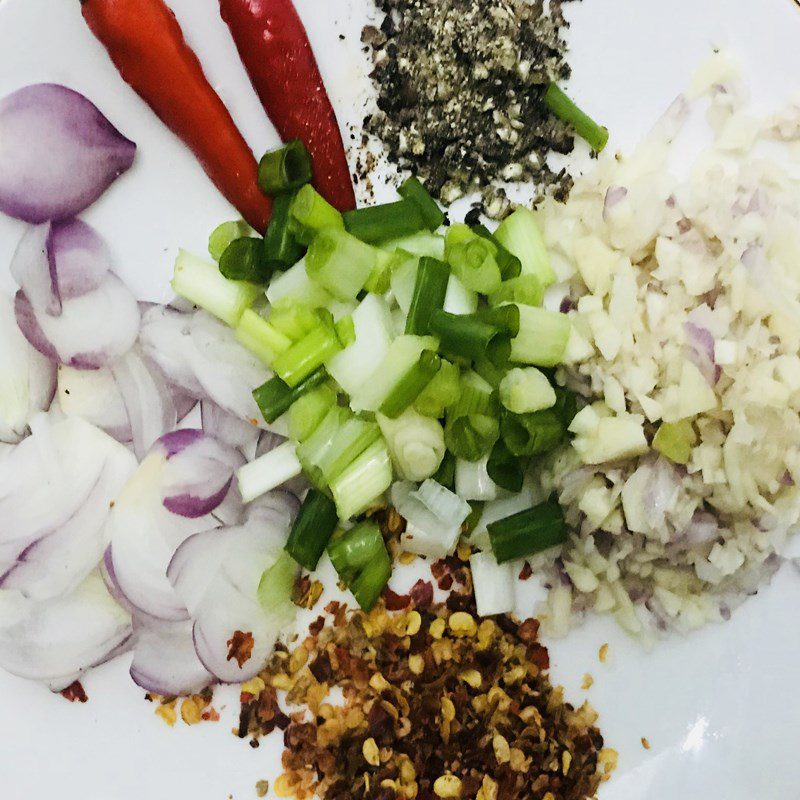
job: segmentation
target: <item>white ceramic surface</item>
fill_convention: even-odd
[[[800,624],[800,575],[786,567],[773,582],[734,614],[732,621],[685,638],[671,637],[646,654],[606,620],[594,618],[564,641],[552,643],[553,676],[577,704],[587,695],[600,712],[607,743],[620,751],[619,771],[601,790],[601,800],[798,800],[800,796]],[[216,706],[227,705],[218,724],[167,729],[126,676],[127,660],[122,658],[85,678],[90,703],[73,706],[39,687],[0,673],[0,795],[6,800],[250,800],[257,779],[276,777],[281,743],[275,737],[254,751],[231,735],[237,698],[231,690],[218,692]],[[80,19],[78,0],[0,0],[0,96],[31,82],[57,80],[84,92],[140,147],[135,167],[85,217],[109,239],[118,269],[144,299],[166,299],[172,259],[179,245],[202,252],[213,225],[232,214],[188,154],[122,82]],[[615,147],[632,145],[672,98],[685,87],[695,66],[713,46],[728,46],[742,59],[756,102],[771,105],[800,89],[800,10],[789,0],[588,0],[570,5],[574,96],[611,127]],[[364,113],[366,63],[357,34],[367,15],[367,0],[300,0],[300,6],[342,122],[357,126]],[[256,152],[277,142],[248,84],[213,0],[170,0],[190,40]],[[0,217],[0,289],[12,287],[6,266],[23,226]],[[611,643],[609,663],[600,664],[596,653],[603,642]],[[579,689],[585,671],[596,681],[589,693]],[[639,740],[644,736],[652,743],[647,752]]]

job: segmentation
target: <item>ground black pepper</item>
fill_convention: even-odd
[[[384,143],[390,160],[422,177],[430,191],[447,205],[468,192],[481,191],[483,201],[482,211],[498,219],[506,214],[510,206],[503,184],[524,181],[537,186],[537,201],[548,192],[560,200],[566,198],[573,181],[565,171],[554,172],[546,162],[549,152],[570,153],[574,142],[570,127],[552,115],[541,99],[549,82],[567,80],[571,71],[565,59],[563,0],[550,0],[547,11],[542,0],[376,0],[377,7],[387,15],[380,27],[365,27],[361,38],[372,50],[375,66],[372,76],[378,89],[378,111],[365,120],[365,129]]]

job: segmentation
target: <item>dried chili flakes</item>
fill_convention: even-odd
[[[563,691],[549,682],[547,650],[538,642],[538,622],[505,616],[479,621],[471,594],[461,594],[455,603],[403,608],[399,613],[389,613],[384,602],[368,613],[350,610],[343,626],[326,625],[299,645],[308,657],[278,651],[261,677],[265,690],[242,705],[239,736],[255,738],[280,726],[277,690],[286,690],[288,701],[308,708],[285,718],[283,772],[273,786],[278,795],[306,800],[316,794],[324,800],[435,800],[446,796],[483,800],[584,800],[591,798],[616,761],[595,725],[596,713],[586,704],[577,710],[563,700]],[[342,690],[343,703],[326,702],[332,687]]]

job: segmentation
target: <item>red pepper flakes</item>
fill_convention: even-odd
[[[523,566],[519,574],[519,579],[522,581],[526,581],[532,576],[533,572],[529,562],[526,561]]]
[[[383,598],[386,609],[390,611],[399,611],[409,607],[412,602],[412,597],[408,594],[401,595],[386,587],[383,592]]]
[[[420,579],[412,587],[409,593],[413,602],[417,609],[425,609],[430,607],[433,602],[433,587],[430,581],[424,581]]]
[[[231,639],[227,641],[228,648],[227,661],[235,660],[240,668],[250,659],[255,642],[251,632],[244,632],[236,630]]]
[[[85,703],[88,701],[88,697],[82,685],[79,681],[75,681],[59,693],[70,702],[76,702]]]

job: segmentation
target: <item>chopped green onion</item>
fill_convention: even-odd
[[[266,422],[270,425],[281,416],[301,397],[308,392],[317,387],[327,379],[327,375],[324,369],[318,369],[297,385],[291,387],[278,377],[274,377],[253,391],[253,396]]]
[[[338,299],[347,301],[355,299],[371,275],[377,262],[377,250],[371,246],[362,242],[344,230],[330,228],[320,232],[313,240],[306,255],[306,267],[308,275]]]
[[[555,500],[550,500],[542,504],[487,525],[493,552],[498,563],[503,563],[513,560],[526,557],[564,543],[567,539],[568,532],[561,507]]]
[[[453,315],[435,308],[430,317],[430,331],[439,338],[441,351],[448,355],[461,357],[471,360],[485,357],[492,363],[499,366],[507,362],[511,353],[511,337],[506,330],[483,321],[475,315]]]
[[[457,401],[460,394],[460,371],[457,365],[443,359],[440,362],[440,367],[436,374],[414,401],[414,408],[423,415],[435,418],[443,417],[446,409]]]
[[[466,225],[459,224],[449,227],[445,241],[445,250],[446,258],[454,273],[467,289],[485,294],[490,294],[498,289],[502,280],[500,269],[496,260],[497,249],[492,242],[478,236]]]
[[[474,530],[483,514],[484,506],[485,505],[484,501],[477,500],[468,501],[471,509],[471,510],[469,515],[463,524],[462,528],[465,534],[466,535],[470,535]]]
[[[343,534],[334,538],[328,545],[328,554],[337,573],[345,582],[349,582],[359,572],[376,558],[386,546],[378,525],[367,521],[359,524]]]
[[[260,496],[275,489],[291,479],[300,475],[302,471],[302,467],[296,455],[296,444],[291,441],[287,441],[256,459],[240,467],[236,472],[238,488],[244,502],[248,503]]]
[[[440,260],[444,260],[445,241],[443,236],[427,232],[421,232],[407,237],[403,237],[382,243],[382,249],[392,252],[401,250],[419,257],[427,256]]]
[[[420,211],[426,226],[432,232],[438,229],[445,221],[445,215],[420,181],[412,175],[402,183],[398,190],[400,196],[415,203]]]
[[[175,293],[207,311],[232,327],[236,327],[244,311],[253,304],[258,297],[263,295],[263,289],[247,282],[227,280],[219,271],[216,264],[209,263],[181,249],[175,263],[171,287]]]
[[[502,488],[515,493],[520,492],[523,484],[525,472],[525,466],[522,460],[510,452],[503,439],[499,438],[493,447],[487,462],[487,472],[492,481]]]
[[[445,263],[431,257],[421,257],[417,269],[414,290],[406,322],[405,334],[426,335],[430,332],[429,327],[432,312],[443,309],[450,273],[449,267]]]
[[[336,405],[336,393],[328,384],[322,384],[299,397],[289,408],[289,437],[300,443],[305,442],[315,431],[330,409]]]
[[[327,548],[331,561],[339,576],[348,586],[363,609],[368,610],[373,607],[391,577],[391,561],[383,538],[377,525],[370,522],[364,522],[332,541]]]
[[[499,434],[499,425],[496,418],[476,413],[447,419],[445,430],[445,442],[448,450],[458,458],[471,462],[477,461],[489,453]]]
[[[498,411],[496,399],[491,386],[473,371],[465,371],[460,377],[458,400],[450,408],[450,415],[465,415],[475,413],[491,415],[496,415]]]
[[[320,326],[321,322],[319,314],[314,310],[302,305],[291,305],[272,309],[269,317],[269,321],[273,328],[285,336],[293,343],[301,339],[313,330]]]
[[[224,222],[216,227],[209,237],[208,251],[214,261],[218,262],[225,250],[231,242],[242,237],[250,236],[254,233],[253,229],[243,220]]]
[[[393,477],[390,457],[385,442],[379,438],[363,453],[331,484],[330,488],[341,519],[348,519],[363,512],[389,488]]]
[[[235,336],[238,341],[262,360],[266,365],[271,365],[277,355],[291,347],[292,341],[256,312],[248,308],[243,314],[235,330]]]
[[[511,349],[510,360],[517,363],[529,364],[542,367],[551,367],[559,365],[563,358],[570,335],[571,325],[568,315],[544,309],[520,305],[520,327],[519,334],[511,340]]]
[[[471,229],[480,237],[487,240],[493,244],[497,251],[495,257],[501,273],[502,280],[505,281],[519,276],[521,272],[521,262],[519,258],[508,251],[488,229],[483,224],[478,224]]]
[[[554,389],[556,396],[556,402],[552,409],[559,417],[564,428],[568,429],[577,413],[577,399],[574,393],[567,389],[556,386]]]
[[[286,550],[298,564],[310,571],[315,570],[319,560],[324,552],[339,521],[334,503],[328,496],[313,487],[307,494],[293,525],[285,546]]]
[[[438,483],[452,491],[454,488],[455,480],[456,458],[451,452],[447,451],[444,456],[439,468],[432,477]]]
[[[295,343],[287,350],[277,356],[273,362],[273,368],[277,375],[291,387],[297,386],[308,376],[320,367],[331,357],[342,350],[342,348],[333,325],[320,324]]]
[[[305,252],[305,247],[297,241],[290,223],[290,209],[294,198],[294,194],[281,194],[273,200],[272,214],[263,241],[263,257],[267,264],[274,270],[284,270],[290,267],[301,259]]]
[[[691,458],[693,447],[697,440],[697,436],[695,432],[690,419],[682,419],[672,423],[662,422],[653,439],[653,448],[673,462],[680,464],[687,464]]]
[[[530,456],[542,454],[554,450],[562,441],[567,430],[555,408],[551,408],[530,414],[520,415],[507,412],[502,415],[500,425],[500,430],[502,438],[511,453],[516,456]]]
[[[419,207],[413,201],[404,199],[392,203],[370,206],[346,212],[343,217],[345,227],[348,232],[363,242],[373,244],[411,235],[425,229],[426,225]]]
[[[422,481],[432,476],[438,469],[446,452],[443,429],[438,420],[424,416],[409,407],[395,419],[379,414],[375,415],[398,473],[403,479],[413,481]]]
[[[341,213],[324,199],[310,184],[305,184],[296,194],[290,208],[290,215],[292,231],[299,242],[305,245],[310,245],[315,236],[324,229],[331,228],[343,230],[344,225]]]
[[[411,366],[399,381],[395,385],[380,407],[380,413],[392,419],[396,418],[412,404],[432,380],[439,370],[441,365],[441,358],[433,350],[424,350],[416,363]]]
[[[294,559],[286,552],[282,551],[275,562],[263,572],[257,590],[257,598],[262,607],[271,620],[291,624],[296,608],[292,602],[292,596],[298,571],[298,566]]]
[[[499,424],[497,418],[497,404],[491,387],[474,372],[466,372],[461,376],[460,394],[458,400],[448,409],[445,430],[445,442],[449,450],[458,458],[472,462],[476,461],[488,454],[499,435]]]
[[[267,298],[273,310],[300,305],[313,309],[326,306],[333,301],[332,296],[321,286],[317,282],[310,279],[306,270],[305,257],[284,272],[274,276],[267,289]]]
[[[504,407],[513,413],[520,414],[530,413],[550,408],[556,404],[556,393],[546,375],[534,367],[516,368],[509,371],[500,383],[499,392],[500,400]]]
[[[484,308],[475,313],[475,317],[482,321],[507,331],[510,336],[514,337],[518,335],[520,327],[520,312],[518,306],[514,304],[506,304],[492,308]]]
[[[389,291],[392,272],[395,266],[405,260],[404,256],[396,252],[388,253],[381,250],[376,251],[376,261],[372,271],[364,286],[365,291],[375,294],[382,295]]]
[[[544,95],[544,102],[557,117],[571,125],[579,136],[584,139],[595,152],[601,152],[607,143],[609,136],[607,128],[599,125],[586,114],[554,83],[550,83]]]
[[[504,281],[497,290],[488,297],[490,306],[497,306],[506,302],[532,306],[541,306],[544,298],[544,290],[538,278],[532,274],[526,274]]]
[[[354,321],[352,315],[348,314],[336,322],[334,326],[336,334],[342,348],[346,348],[355,342],[356,337]]]
[[[482,357],[474,360],[473,365],[473,370],[485,381],[493,388],[497,389],[506,373],[507,364],[498,367],[490,362],[487,358]]]
[[[420,257],[397,249],[392,255],[396,258],[393,262],[389,279],[391,291],[402,313],[407,316],[413,299]]]
[[[350,584],[349,588],[361,608],[367,610],[373,608],[388,583],[392,573],[391,558],[385,550],[375,560],[362,570]]]
[[[255,237],[242,237],[231,242],[224,252],[219,262],[219,269],[223,276],[230,280],[247,281],[253,283],[267,283],[271,277],[272,269],[265,263],[263,255],[263,240]]]
[[[358,419],[345,408],[332,407],[312,435],[298,447],[297,453],[306,473],[317,486],[325,486],[331,484],[346,469],[370,446],[380,438],[380,431],[376,423]]]
[[[312,180],[313,174],[311,158],[304,144],[299,140],[292,140],[280,148],[266,153],[260,161],[258,172],[258,183],[260,187],[267,195],[274,196],[290,191],[298,189]]]
[[[436,339],[432,337],[402,335],[396,337],[390,344],[382,359],[369,376],[351,396],[351,407],[356,411],[377,411],[396,385],[400,382],[410,367],[417,362],[423,350],[436,350],[438,345]]]
[[[500,224],[494,234],[502,246],[520,259],[522,274],[533,274],[538,278],[542,286],[546,288],[556,282],[556,275],[552,268],[547,248],[532,211],[520,206]]]

